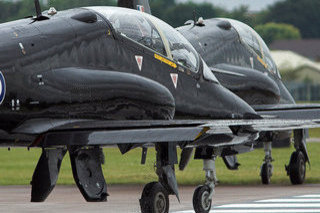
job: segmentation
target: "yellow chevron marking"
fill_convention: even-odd
[[[173,62],[157,54],[154,54],[154,57],[158,60],[164,63],[165,63],[170,66],[174,68],[177,68],[177,65]]]

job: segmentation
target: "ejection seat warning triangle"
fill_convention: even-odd
[[[178,78],[178,74],[174,73],[169,74],[171,75],[171,78],[175,88],[177,88]]]
[[[141,72],[142,68],[143,60],[143,56],[135,56],[138,66],[138,67]]]

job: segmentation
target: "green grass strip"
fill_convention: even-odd
[[[103,166],[104,175],[108,184],[145,184],[149,182],[157,180],[154,170],[155,152],[153,148],[148,150],[148,153],[146,165],[140,165],[141,155],[141,149],[136,149],[131,151],[125,155],[121,155],[117,148],[105,148],[104,151],[106,158],[106,162]],[[20,148],[10,150],[0,149],[0,158],[1,162],[0,171],[0,185],[25,185],[30,183],[35,166],[41,153],[41,149],[31,149],[30,151]],[[237,171],[231,171],[226,168],[221,158],[218,159],[216,165],[218,178],[221,184],[225,185],[256,184],[260,184],[260,168],[264,155],[263,149],[259,149],[249,153],[238,155],[238,160],[241,165]],[[273,149],[272,155],[275,160],[273,163],[274,169],[272,180],[272,184],[285,184],[290,185],[290,181],[285,172],[284,165],[289,163],[290,155],[295,150],[292,147],[286,148]],[[192,160],[184,172],[177,171],[177,177],[180,185],[197,185],[204,183],[204,173],[202,170],[202,160]],[[306,183],[320,183],[320,143],[309,143],[308,147],[312,165],[312,169],[307,169],[307,174]],[[58,184],[74,184],[69,157],[67,154],[64,159],[59,177]]]

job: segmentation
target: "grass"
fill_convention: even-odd
[[[149,150],[146,165],[140,165],[141,149],[133,150],[125,155],[121,155],[117,148],[105,148],[104,152],[106,156],[106,162],[103,168],[105,177],[108,184],[144,184],[157,179],[154,170],[155,153],[153,148]],[[16,148],[9,151],[0,148],[0,157],[1,161],[0,172],[0,185],[24,185],[29,184],[38,159],[41,153],[41,149],[33,149],[29,150]],[[264,154],[262,148],[250,153],[239,155],[238,159],[241,165],[238,171],[233,171],[227,170],[220,158],[217,161],[216,165],[218,177],[221,184],[235,185],[246,184],[260,184],[260,168]],[[294,148],[287,148],[273,149],[274,167],[274,173],[272,179],[272,184],[291,184],[284,169],[284,165],[288,163],[291,154]],[[184,172],[177,171],[177,176],[179,184],[184,185],[197,185],[203,183],[204,177],[204,173],[202,170],[202,161],[196,160],[192,160]],[[308,146],[313,169],[307,171],[307,183],[320,183],[320,160],[319,156],[320,150],[320,143],[309,143]],[[74,184],[70,163],[69,156],[65,156],[59,177],[58,184]]]
[[[318,128],[314,128],[316,129],[309,129],[309,132],[310,138],[320,138],[320,129]]]

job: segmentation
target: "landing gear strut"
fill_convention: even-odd
[[[261,180],[263,184],[270,184],[272,174],[273,170],[272,161],[273,161],[271,153],[272,149],[272,143],[270,142],[264,142],[264,147],[265,155],[264,162],[261,167],[261,173],[260,171]]]
[[[287,172],[287,175],[289,175],[291,183],[294,185],[301,184],[303,184],[305,180],[306,170],[306,162],[309,162],[308,151],[307,153],[306,142],[306,130],[294,130],[294,146],[296,150],[296,151],[292,153],[290,160],[289,165],[285,167]]]
[[[194,193],[193,198],[193,206],[196,213],[207,213],[209,212],[211,208],[212,200],[214,193],[215,184],[217,183],[216,172],[215,165],[215,161],[216,157],[215,156],[211,158],[213,159],[204,159],[203,162],[203,169],[205,172],[206,176],[206,180],[205,184],[197,187]]]
[[[156,144],[157,157],[156,166],[156,172],[159,178],[159,182],[152,182],[146,185],[144,188],[140,201],[141,213],[169,213],[169,195],[176,195],[179,201],[179,196],[178,187],[175,175],[174,164],[177,164],[177,158],[176,145],[169,143]]]

